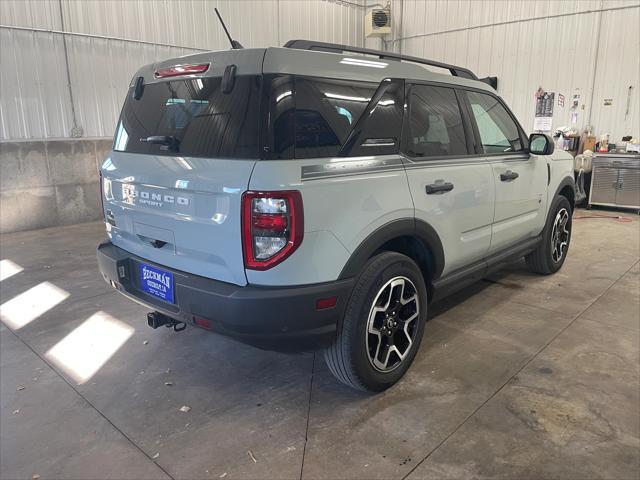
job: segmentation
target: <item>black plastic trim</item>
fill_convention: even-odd
[[[393,221],[381,226],[367,237],[355,250],[340,273],[339,280],[357,277],[370,257],[386,243],[396,238],[404,236],[414,237],[420,240],[431,253],[431,270],[430,275],[432,280],[438,278],[444,269],[445,262],[443,246],[439,237],[431,225],[419,219],[408,218]]]
[[[443,277],[432,282],[432,294],[431,301],[439,300],[480,280],[490,273],[497,270],[514,261],[524,256],[534,250],[542,240],[542,236],[540,235],[532,238],[527,239],[498,252],[492,254],[484,259],[450,273]]]
[[[196,317],[209,320],[212,332],[232,337],[240,341],[264,348],[281,351],[312,350],[327,346],[334,338],[337,324],[342,318],[355,280],[349,278],[327,283],[285,287],[248,285],[240,286],[207,278],[176,270],[160,265],[156,266],[174,274],[175,304],[163,302],[143,292],[138,285],[137,265],[141,262],[155,264],[132,254],[108,242],[98,246],[97,253],[99,269],[104,279],[124,295],[148,308],[178,321],[194,325]],[[316,310],[316,300],[337,296],[336,307]]]
[[[456,76],[473,80],[478,80],[478,77],[469,69],[441,62],[410,56],[398,54],[391,52],[377,50],[323,42],[299,39],[290,40],[284,44],[284,48],[290,48],[314,51],[322,51],[332,53],[338,53],[349,52],[375,56],[381,59],[389,59],[419,63],[449,70],[452,76]]]
[[[235,84],[235,80],[236,76],[237,66],[233,64],[234,65],[227,65],[224,71],[223,77],[221,85],[223,94],[228,94],[232,92]]]
[[[557,197],[562,189],[569,186],[573,189],[574,195],[574,201],[572,205],[571,204],[572,209],[575,208],[576,188],[575,179],[571,176],[565,176],[560,183],[555,192],[553,197],[550,199],[551,201]]]
[[[459,88],[454,88],[454,90],[463,122],[463,126],[468,154],[473,155],[479,153],[477,146],[477,140],[476,142],[477,135],[474,129],[474,124],[472,120],[466,95],[461,92]]]
[[[489,85],[496,90],[497,90],[498,84],[498,77],[494,76],[489,76],[481,78],[478,80]]]

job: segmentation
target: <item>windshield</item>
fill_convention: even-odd
[[[240,158],[259,158],[260,122],[259,109],[261,76],[252,76],[237,76],[230,92],[223,92],[222,79],[218,77],[187,79],[145,85],[140,98],[135,100],[131,89],[127,97],[115,135],[114,150],[135,153],[178,156]]]

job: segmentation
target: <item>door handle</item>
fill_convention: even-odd
[[[431,194],[442,194],[449,191],[453,190],[454,186],[452,183],[439,181],[438,182],[431,184],[426,185],[426,194],[430,195]]]
[[[501,181],[506,182],[512,181],[518,178],[519,174],[516,172],[512,172],[511,170],[507,170],[506,172],[500,174],[500,177]]]

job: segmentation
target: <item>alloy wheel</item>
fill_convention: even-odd
[[[374,300],[368,316],[367,325],[366,344],[369,360],[373,367],[380,372],[387,373],[398,367],[407,356],[411,349],[418,329],[419,307],[419,301],[416,287],[409,279],[403,276],[398,276],[385,283],[379,291]]]
[[[555,218],[551,235],[551,250],[552,258],[555,263],[559,263],[566,252],[569,239],[569,229],[568,229],[569,213],[565,208],[561,208],[558,212]]]

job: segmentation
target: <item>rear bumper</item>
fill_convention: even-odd
[[[172,272],[174,277],[175,304],[171,304],[161,301],[141,290],[138,281],[138,266],[140,262],[154,264],[113,245],[110,241],[98,246],[97,253],[99,268],[104,279],[124,295],[153,310],[193,326],[209,326],[210,330],[262,348],[285,351],[311,350],[321,348],[329,344],[335,336],[336,327],[343,315],[353,284],[353,279],[296,287],[283,287],[239,286],[210,279],[158,265],[162,269]],[[336,306],[328,309],[316,310],[316,300],[336,296]]]

